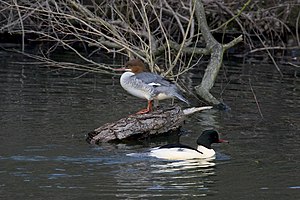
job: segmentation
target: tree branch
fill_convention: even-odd
[[[195,86],[196,93],[201,97],[208,103],[216,105],[222,103],[214,97],[210,92],[210,90],[214,84],[222,63],[223,57],[223,52],[227,49],[231,47],[242,40],[242,35],[232,41],[226,45],[220,44],[213,36],[208,26],[206,19],[204,8],[201,0],[193,0],[196,7],[196,11],[195,14],[197,18],[198,25],[205,40],[206,44],[206,48],[211,51],[211,56],[210,61],[206,69],[200,85]]]

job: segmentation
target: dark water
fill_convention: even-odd
[[[145,102],[130,96],[122,90],[118,82],[118,77],[98,74],[87,74],[82,77],[80,72],[43,68],[29,64],[29,60],[10,53],[0,52],[0,125],[0,199],[231,199],[300,199],[300,91],[299,79],[295,75],[297,68],[281,66],[284,76],[282,80],[273,65],[257,65],[226,63],[213,90],[215,95],[223,99],[232,108],[228,113],[214,110],[196,114],[187,120],[184,128],[191,131],[181,137],[181,142],[194,146],[197,137],[205,128],[215,128],[221,132],[223,138],[229,140],[231,144],[222,144],[213,146],[218,154],[217,159],[210,163],[198,162],[194,163],[172,162],[149,158],[145,154],[149,148],[166,143],[168,139],[162,138],[134,144],[103,144],[98,146],[90,145],[85,142],[86,133],[106,122],[111,122],[136,111],[145,106]],[[195,69],[186,79],[197,83],[201,70]],[[126,154],[137,153],[134,157]],[[27,64],[15,63],[17,61]]]

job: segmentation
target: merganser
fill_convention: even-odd
[[[179,144],[169,144],[159,147],[153,148],[150,153],[149,155],[153,157],[164,159],[173,160],[178,160],[199,159],[214,159],[215,157],[215,151],[212,149],[211,144],[214,143],[219,143],[228,142],[228,141],[221,139],[219,139],[219,135],[217,131],[215,130],[204,130],[197,140],[198,145],[197,149],[183,144],[177,143]]]
[[[147,108],[142,110],[137,113],[142,114],[152,111],[152,103],[154,99],[159,100],[167,99],[175,97],[184,102],[189,104],[188,100],[185,99],[179,92],[179,90],[176,85],[165,79],[161,76],[155,73],[145,72],[145,66],[143,62],[138,59],[128,61],[125,65],[125,68],[115,69],[117,71],[126,71],[121,75],[120,82],[121,86],[128,92],[134,96],[144,99],[148,99],[148,104]]]

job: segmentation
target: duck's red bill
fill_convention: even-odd
[[[217,142],[222,143],[229,143],[229,141],[223,139],[219,139],[219,141]]]
[[[117,68],[115,69],[113,70],[115,71],[126,71],[126,68]]]

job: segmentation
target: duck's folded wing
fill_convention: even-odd
[[[203,153],[194,148],[187,145],[182,144],[178,143],[176,144],[167,144],[160,147],[158,148],[161,149],[166,149],[170,148],[169,149],[173,148],[186,149],[194,150],[202,154]]]
[[[143,73],[139,73],[135,75],[136,78],[143,81],[146,84],[154,86],[169,86],[173,84],[169,81],[160,76],[160,75],[152,73],[146,72],[141,72]]]

